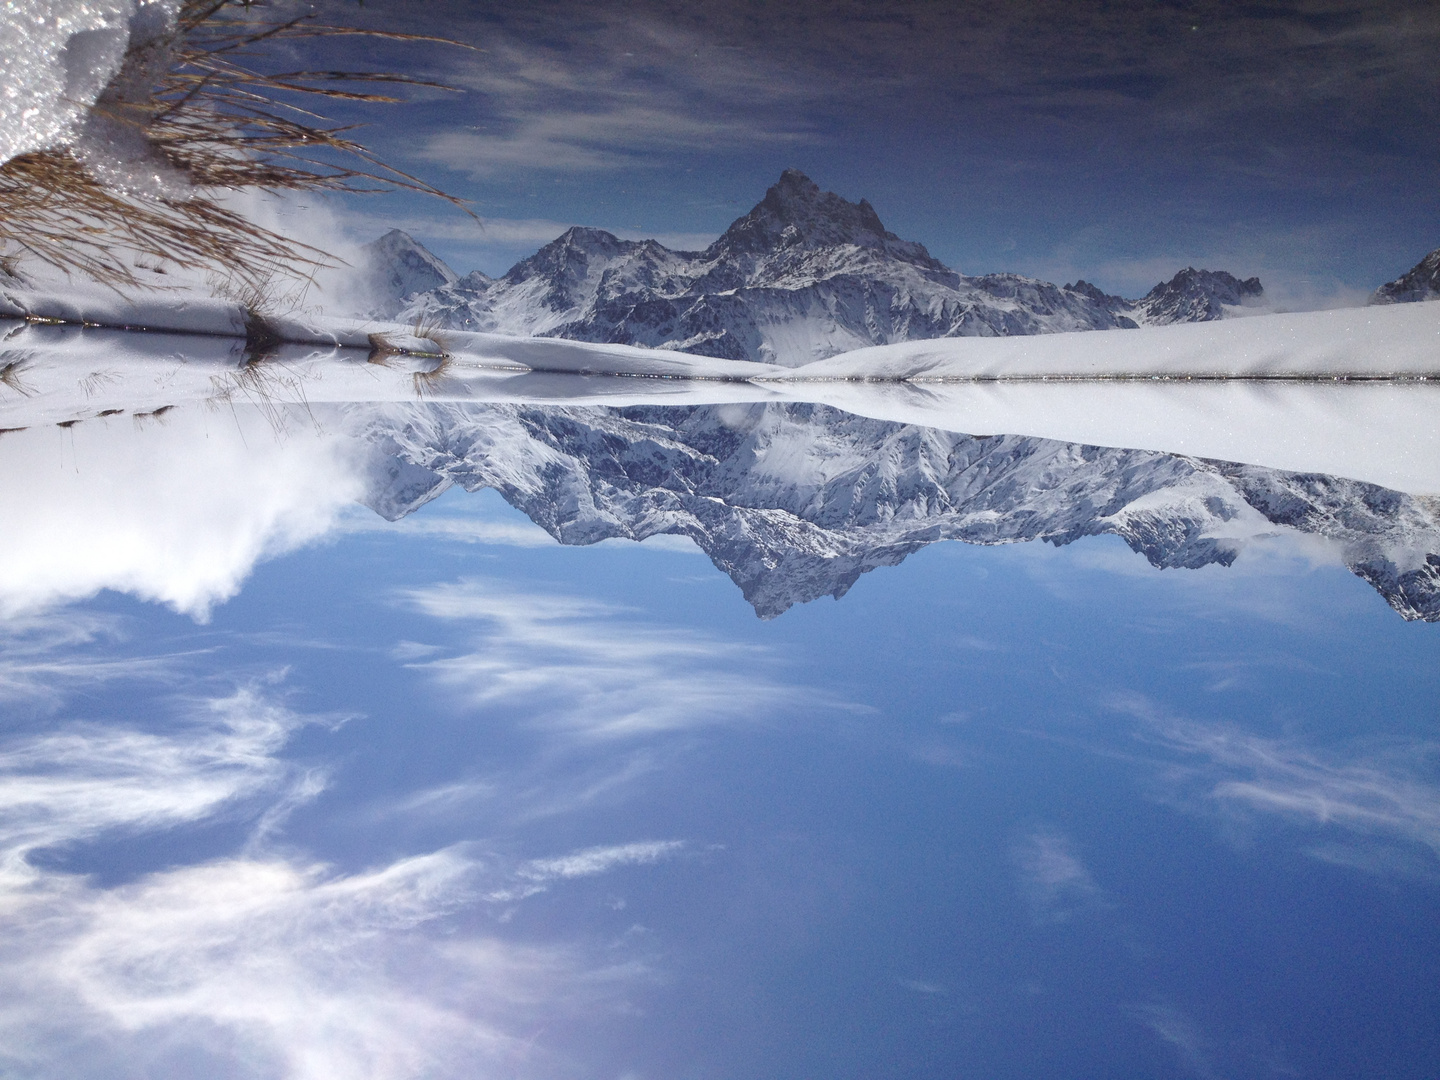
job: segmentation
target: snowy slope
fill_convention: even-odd
[[[462,329],[664,348],[723,358],[766,361],[788,367],[874,344],[956,336],[1013,336],[1217,319],[1264,296],[1258,279],[1241,282],[1229,274],[1187,268],[1136,302],[1105,294],[1084,281],[1063,287],[1014,274],[965,276],[945,267],[921,246],[888,232],[868,202],[853,203],[821,189],[797,170],[787,170],[762,200],[703,252],[674,252],[653,241],[625,241],[599,229],[573,228],[497,280],[474,274],[413,295],[394,292],[371,313]]]
[[[415,295],[448,286],[456,282],[458,276],[442,261],[404,232],[396,229],[364,246],[356,289],[379,318],[393,318]]]
[[[691,536],[740,583],[762,614],[844,588],[869,567],[894,563],[921,544],[944,538],[989,542],[1116,533],[1160,566],[1222,563],[1244,544],[1280,526],[1330,538],[1345,561],[1409,617],[1435,617],[1434,513],[1440,479],[1440,384],[1152,381],[914,383],[798,380],[775,367],[769,380],[656,377],[668,362],[680,370],[747,369],[749,364],[622,346],[454,333],[476,352],[410,356],[320,344],[248,351],[244,339],[208,334],[159,334],[23,323],[0,329],[0,450],[17,470],[14,483],[52,485],[54,467],[89,478],[74,491],[125,491],[148,475],[137,463],[157,439],[170,457],[186,458],[180,432],[208,441],[232,429],[238,409],[285,443],[302,431],[374,448],[363,486],[369,503],[392,518],[420,505],[450,483],[495,487],[567,543],[671,531]],[[233,448],[235,499],[253,497],[252,460]],[[59,499],[30,489],[9,511],[18,528],[33,508]],[[1382,322],[1440,310],[1429,304],[1370,311]],[[92,494],[62,508],[65,521],[87,521]],[[196,605],[222,586],[214,582],[173,593]],[[576,369],[612,370],[630,363],[649,375],[580,376]],[[216,471],[198,480],[212,495],[233,481]],[[127,575],[156,561],[138,549],[126,556]],[[1105,433],[1119,449],[1096,446],[1084,433]],[[34,577],[17,563],[15,590]],[[326,461],[357,458],[340,447]],[[189,521],[179,504],[165,513]],[[51,593],[70,595],[58,577]]]

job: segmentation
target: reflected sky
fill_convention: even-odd
[[[814,598],[765,620],[692,540],[670,535],[563,546],[494,491],[450,488],[392,523],[359,504],[377,461],[346,449],[327,420],[266,435],[231,416],[192,426],[182,409],[89,452],[85,434],[66,443],[70,476],[129,476],[153,454],[175,463],[174,488],[148,465],[152,505],[122,487],[47,488],[39,468],[6,499],[9,550],[33,561],[46,534],[75,576],[15,608],[3,625],[0,821],[0,1041],[10,1075],[231,1077],[1278,1076],[1428,1076],[1440,1023],[1433,987],[1439,959],[1440,793],[1435,737],[1439,642],[1434,625],[1402,620],[1324,536],[1275,526],[1250,530],[1231,562],[1158,570],[1119,535],[1081,536],[1066,545],[929,543],[856,578],[842,599]],[[560,409],[577,447],[610,438],[591,475],[614,480],[619,420],[661,422],[663,410]],[[827,416],[829,477],[868,475],[847,432],[877,424],[890,460],[919,444],[897,425]],[[104,541],[130,519],[145,523],[123,575]],[[223,553],[206,547],[215,524],[251,539]],[[508,443],[485,467],[524,476]]]

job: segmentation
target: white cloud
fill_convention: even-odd
[[[684,841],[645,841],[583,849],[562,856],[531,860],[521,865],[508,875],[508,882],[486,893],[485,899],[496,902],[508,902],[522,899],[546,891],[553,881],[596,876],[623,866],[649,865],[675,854],[684,848]]]
[[[1372,290],[1358,289],[1335,277],[1296,268],[1329,266],[1335,250],[1352,250],[1360,239],[1360,228],[1349,222],[1267,230],[1246,222],[1222,221],[1207,226],[1185,246],[1157,254],[1114,254],[1115,222],[1107,222],[1081,230],[1056,247],[1050,255],[1035,261],[1025,271],[1056,282],[1072,282],[1081,277],[1131,298],[1139,297],[1187,266],[1230,272],[1241,278],[1259,276],[1265,288],[1265,302],[1255,310],[1301,311],[1364,306]]]
[[[400,229],[427,245],[447,245],[449,253],[460,250],[465,261],[452,267],[462,274],[478,267],[497,274],[552,241],[574,226],[598,227],[624,240],[652,239],[673,250],[701,251],[716,239],[718,233],[649,230],[633,223],[612,221],[602,216],[581,221],[540,218],[512,218],[485,216],[479,223],[456,212],[450,216],[428,215],[401,215],[351,212],[343,216],[345,230],[357,244],[367,242],[393,229]],[[343,282],[326,277],[331,293],[343,294]],[[358,252],[343,253],[349,262],[355,263]]]
[[[685,729],[712,723],[751,722],[782,706],[827,703],[821,694],[773,681],[764,671],[765,659],[758,650],[687,631],[639,622],[627,613],[591,601],[567,596],[517,593],[498,583],[469,579],[453,585],[432,586],[403,593],[404,600],[424,613],[440,619],[474,621],[485,627],[471,653],[414,664],[476,706],[522,705],[534,721],[564,732],[602,739]]]
[[[108,1078],[215,1075],[296,1080],[387,1080],[404,1077],[553,1076],[573,1066],[537,1044],[533,1032],[610,1002],[645,971],[633,960],[589,959],[584,948],[561,943],[518,943],[475,928],[465,912],[505,881],[536,891],[562,880],[658,861],[681,847],[671,840],[592,848],[508,868],[463,844],[403,857],[369,869],[342,873],[300,853],[279,855],[266,845],[288,811],[323,792],[323,775],[288,763],[281,753],[296,730],[316,719],[296,714],[257,683],[220,698],[183,703],[178,719],[121,724],[67,723],[0,742],[0,1069],[10,1074]],[[107,885],[33,860],[36,849],[61,849],[122,833],[150,835],[223,817],[255,822],[244,851]]]
[[[361,480],[346,444],[309,421],[278,430],[264,410],[239,405],[216,412],[181,406],[145,428],[128,420],[79,424],[64,433],[41,426],[5,436],[6,469],[0,475],[0,546],[7,555],[0,563],[0,612],[8,616],[37,610],[111,589],[159,602],[203,620],[213,605],[232,597],[258,560],[301,546],[328,531],[341,508],[359,496]]]
[[[1128,1010],[1139,1019],[1158,1037],[1173,1048],[1188,1071],[1204,1080],[1212,1080],[1220,1076],[1212,1061],[1212,1046],[1193,1019],[1183,1012],[1169,1005],[1148,1004]]]
[[[53,612],[0,619],[0,701],[23,699],[57,705],[63,700],[63,690],[87,684],[103,684],[118,680],[162,678],[172,671],[177,656],[142,657],[98,654],[86,655],[81,651],[117,642],[123,635],[121,619],[67,608]]]
[[[447,79],[477,94],[485,106],[471,114],[469,126],[453,125],[429,138],[422,153],[430,159],[480,178],[520,170],[594,171],[654,163],[654,155],[764,145],[790,145],[815,138],[802,106],[821,99],[833,81],[817,71],[799,71],[751,51],[718,47],[706,38],[653,19],[630,17],[586,27],[581,41],[569,27],[560,27],[543,43],[487,27],[487,51],[479,57],[457,57]]]
[[[1339,829],[1358,838],[1418,844],[1440,857],[1440,787],[1433,766],[1440,746],[1414,740],[1382,752],[1355,751],[1351,757],[1312,748],[1294,738],[1271,738],[1246,732],[1232,724],[1195,721],[1167,714],[1142,697],[1119,698],[1115,707],[1142,722],[1141,738],[1180,755],[1181,764],[1165,772],[1180,798],[1192,801],[1198,792],[1201,805],[1229,812],[1272,815],[1312,827]],[[1364,859],[1354,853],[1342,858],[1335,847],[1320,845],[1310,853],[1333,862],[1377,868],[1396,865],[1394,859]]]
[[[1090,873],[1076,854],[1068,837],[1052,828],[1042,827],[1029,833],[1011,849],[1012,859],[1019,872],[1021,886],[1035,918],[1040,922],[1066,922],[1081,910],[1095,906],[1100,900],[1100,890]]]
[[[0,953],[11,991],[0,997],[0,1027],[9,1056],[69,1076],[220,1075],[332,1080],[476,1075],[476,1068],[520,1075],[549,1072],[555,1065],[528,1034],[540,1005],[551,1022],[585,997],[596,979],[566,947],[522,945],[487,936],[426,932],[471,901],[475,863],[449,849],[397,861],[374,871],[345,875],[277,858],[223,860],[149,876],[133,885],[90,891],[73,882],[23,906],[6,905],[6,942]]]
[[[35,873],[26,860],[35,849],[59,847],[95,838],[113,830],[151,831],[204,820],[231,804],[260,796],[285,797],[285,789],[298,781],[304,791],[317,793],[315,776],[296,772],[275,756],[296,729],[313,721],[267,699],[259,687],[247,685],[228,697],[197,703],[182,721],[159,731],[110,722],[64,724],[43,734],[14,737],[0,744],[0,856],[7,876],[29,881]]]
[[[555,858],[533,860],[522,867],[519,874],[526,879],[541,882],[557,879],[592,876],[603,873],[617,866],[650,864],[678,851],[684,846],[683,841],[647,841],[612,846],[592,847]]]
[[[462,542],[525,548],[559,546],[557,541],[537,525],[513,521],[496,521],[465,517],[416,516],[389,523],[372,515],[352,516],[345,526],[346,532],[394,532]]]

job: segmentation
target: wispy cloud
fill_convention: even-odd
[[[1011,857],[1018,871],[1021,888],[1037,922],[1056,923],[1068,921],[1081,911],[1101,903],[1101,892],[1089,871],[1077,855],[1069,838],[1057,830],[1047,826],[1032,830],[1012,847]]]
[[[210,818],[226,806],[264,795],[287,798],[286,789],[297,784],[312,795],[319,792],[315,776],[294,770],[275,755],[295,731],[313,720],[266,698],[259,687],[246,685],[228,697],[196,703],[181,721],[159,731],[112,723],[69,723],[45,734],[12,738],[0,744],[0,859],[6,874],[25,881],[35,874],[27,861],[32,851],[94,839],[110,831],[161,830]]]
[[[363,519],[355,515],[344,525],[344,531],[400,533],[461,542],[524,548],[557,546],[558,542],[540,527],[520,522],[486,520],[477,518],[428,516],[408,517],[392,523],[367,514]]]
[[[124,655],[114,648],[124,636],[122,619],[68,608],[52,612],[0,619],[0,701],[31,700],[57,707],[66,692],[87,684],[100,684],[127,679],[157,679],[173,671],[177,656],[140,657]]]
[[[684,848],[684,841],[666,841],[646,841],[583,849],[562,856],[532,860],[521,865],[511,875],[511,882],[488,893],[486,899],[501,901],[517,900],[545,891],[553,881],[596,876],[622,866],[649,865],[674,855]]]
[[[803,114],[784,106],[819,100],[828,82],[819,72],[796,73],[755,51],[722,47],[704,33],[682,29],[673,20],[637,15],[586,21],[583,41],[576,26],[555,25],[545,38],[490,28],[486,52],[472,62],[460,60],[449,78],[480,96],[485,104],[470,127],[436,132],[426,141],[423,156],[479,178],[521,170],[591,171],[658,164],[661,155],[765,145],[788,145],[813,138],[813,129]]]
[[[279,855],[272,842],[288,813],[325,792],[325,774],[290,763],[283,751],[299,729],[318,720],[289,709],[272,685],[260,681],[219,697],[178,703],[175,716],[123,723],[65,723],[0,741],[0,1071],[19,1074],[125,1077],[220,1075],[345,1080],[502,1072],[508,1075],[554,1075],[570,1066],[534,1041],[539,1016],[549,1024],[613,998],[646,972],[642,964],[566,943],[522,943],[480,931],[463,912],[508,887],[509,903],[568,880],[659,861],[681,850],[679,841],[637,841],[510,863],[464,843],[398,858],[369,869],[344,873],[295,851]],[[252,823],[242,851],[108,885],[48,866],[34,855],[121,834],[147,836],[224,819]]]
[[[1140,696],[1117,699],[1116,708],[1140,721],[1140,738],[1179,757],[1163,771],[1166,785],[1183,804],[1257,815],[1270,815],[1315,828],[1340,830],[1354,838],[1417,844],[1440,857],[1440,786],[1435,767],[1440,744],[1415,740],[1380,751],[1357,749],[1348,755],[1314,748],[1297,739],[1262,737],[1225,722],[1202,722],[1172,715]],[[1394,868],[1394,860],[1341,858],[1333,846],[1323,844],[1311,850],[1318,857],[1373,869]]]
[[[452,250],[459,249],[477,262],[498,259],[516,261],[554,240],[574,226],[601,228],[624,240],[652,239],[673,250],[702,250],[717,238],[714,232],[684,232],[648,230],[625,221],[613,221],[597,210],[597,216],[572,221],[544,218],[509,218],[485,215],[479,223],[458,213],[448,216],[399,216],[379,212],[367,213],[352,212],[343,216],[344,228],[358,242],[367,242],[392,229],[400,229],[427,244],[446,244]],[[474,268],[473,263],[454,267],[462,274]]]
[[[1192,1018],[1180,1010],[1168,1005],[1149,1004],[1130,1008],[1130,1012],[1176,1052],[1187,1071],[1203,1080],[1219,1080],[1220,1074],[1212,1061],[1212,1045]]]
[[[556,594],[519,593],[498,582],[470,578],[455,584],[432,586],[402,593],[402,601],[435,618],[476,623],[482,628],[473,652],[414,664],[476,706],[520,705],[536,724],[588,738],[613,738],[687,729],[714,723],[752,722],[784,706],[803,707],[832,703],[814,691],[780,682],[766,672],[771,665],[759,650],[688,631],[646,623],[625,612],[593,601]]]
[[[0,1027],[8,1055],[55,1075],[145,1076],[210,1074],[283,1076],[300,1080],[472,1075],[477,1068],[516,1073],[552,1070],[556,1065],[530,1036],[537,1005],[552,1019],[604,991],[605,967],[596,968],[567,947],[526,945],[482,935],[428,932],[473,899],[475,864],[461,852],[445,849],[348,876],[278,858],[225,860],[149,876],[129,886],[99,892],[76,886],[52,892],[39,904],[7,910],[5,942],[0,951],[10,990],[0,997]],[[625,968],[609,968],[612,979],[626,975]]]

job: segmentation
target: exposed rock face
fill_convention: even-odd
[[[452,328],[667,348],[723,358],[757,360],[794,366],[869,345],[950,336],[1001,336],[1112,328],[1220,318],[1234,305],[1257,302],[1263,291],[1257,278],[1241,282],[1228,274],[1187,269],[1137,302],[1106,294],[1084,281],[1062,287],[1014,274],[962,275],[945,267],[922,246],[888,232],[868,202],[853,203],[821,189],[797,170],[787,170],[762,200],[703,252],[674,252],[653,241],[624,241],[603,230],[574,227],[496,280],[477,274],[397,297],[372,314],[438,323]]]
[[[1186,322],[1211,321],[1225,316],[1226,309],[1260,302],[1263,296],[1263,288],[1258,278],[1254,277],[1241,281],[1225,271],[1214,272],[1187,267],[1169,281],[1159,284],[1134,305],[1143,315],[1142,322],[1152,325]]]
[[[1383,304],[1427,301],[1440,299],[1440,248],[1431,252],[1407,273],[1378,289],[1371,299],[1371,304]]]
[[[984,438],[858,417],[820,405],[780,404],[630,409],[439,404],[389,407],[354,417],[376,449],[366,502],[384,517],[398,520],[456,483],[470,491],[491,487],[564,544],[588,544],[610,537],[641,539],[660,533],[687,535],[733,580],[763,619],[823,595],[842,596],[865,571],[892,564],[938,539],[993,544],[1041,539],[1060,546],[1085,536],[1114,533],[1159,568],[1228,565],[1248,542],[1289,530],[1328,538],[1349,567],[1376,588],[1402,617],[1440,622],[1440,505],[1364,483],[1141,451],[1096,448],[1012,435]]]

